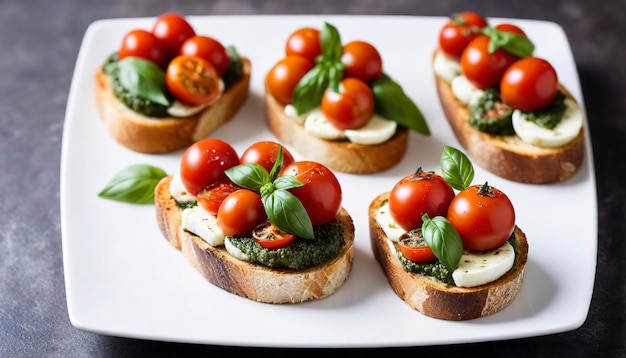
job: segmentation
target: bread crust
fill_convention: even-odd
[[[412,273],[405,271],[396,254],[396,245],[387,238],[383,230],[376,222],[376,210],[388,199],[389,191],[376,197],[371,203],[368,209],[371,246],[375,257],[386,276],[389,283],[394,292],[412,308],[428,316],[439,319],[456,321],[473,319],[493,314],[503,309],[510,304],[517,294],[522,283],[528,256],[528,244],[525,235],[520,228],[516,226],[514,231],[515,237],[516,257],[512,268],[506,274],[495,281],[481,286],[466,288],[450,286],[426,276]]]
[[[444,113],[457,138],[474,162],[489,171],[501,177],[518,182],[536,184],[559,182],[563,181],[574,175],[581,165],[584,154],[584,125],[574,140],[563,146],[554,148],[544,148],[525,143],[516,135],[493,135],[482,132],[472,127],[469,123],[470,109],[456,99],[449,83],[443,78],[435,74],[436,87]],[[562,90],[569,99],[575,100],[565,88],[561,86]]]
[[[174,117],[154,118],[143,115],[130,109],[114,95],[110,78],[100,67],[95,74],[95,89],[97,105],[100,119],[108,132],[117,142],[134,151],[150,154],[162,154],[185,148],[197,141],[205,137],[232,118],[244,104],[248,97],[251,71],[251,63],[249,59],[242,57],[244,65],[243,76],[223,93],[216,101],[206,108],[191,116],[178,118]]]
[[[169,186],[172,176],[168,176],[160,181],[155,189],[155,198],[156,216],[159,227],[164,236],[208,282],[229,292],[259,302],[278,304],[287,303],[297,303],[324,298],[336,292],[346,281],[351,271],[354,251],[354,225],[352,219],[345,209],[341,208],[337,218],[342,226],[345,243],[339,255],[328,262],[314,267],[299,271],[287,269],[271,268],[262,265],[240,260],[229,254],[223,246],[217,247],[210,246],[204,240],[182,228],[182,209],[177,206],[169,191]]]
[[[307,132],[303,126],[285,114],[283,105],[276,101],[266,88],[265,92],[266,110],[268,127],[281,142],[290,147],[306,158],[323,164],[334,170],[346,173],[359,174],[368,174],[380,172],[395,166],[403,157],[407,147],[408,135],[408,129],[404,127],[399,127],[394,135],[386,142],[374,145],[368,145],[353,143],[347,140],[339,141],[326,140],[315,136]]]

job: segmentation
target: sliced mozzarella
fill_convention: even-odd
[[[464,251],[457,268],[453,271],[452,276],[456,286],[461,287],[473,287],[485,284],[496,280],[510,270],[513,265],[515,258],[514,248],[507,242],[499,248],[483,253]]]
[[[459,61],[450,58],[439,51],[435,56],[433,64],[433,69],[436,74],[444,79],[449,83],[457,76],[461,73],[461,69]]]
[[[390,213],[388,202],[385,202],[376,212],[376,221],[383,230],[388,239],[395,242],[398,242],[399,237],[403,235],[406,231],[403,229],[395,222]]]
[[[351,130],[345,130],[345,134],[351,142],[360,144],[371,145],[382,143],[386,141],[394,135],[397,127],[397,123],[375,114],[365,125],[360,128]]]
[[[170,193],[177,202],[185,204],[185,203],[196,202],[196,197],[188,192],[181,180],[180,175],[177,174],[173,176],[172,180],[170,181],[169,188]]]
[[[461,102],[467,106],[471,106],[477,103],[478,99],[484,94],[484,91],[475,87],[465,76],[461,75],[454,78],[451,82],[451,87],[454,94],[457,99]]]
[[[168,106],[167,112],[172,116],[177,117],[188,117],[193,115],[199,112],[207,107],[217,100],[220,97],[224,90],[224,84],[221,79],[219,82],[220,89],[219,87],[220,94],[212,101],[208,103],[194,106],[183,103],[175,99],[169,108]]]
[[[331,140],[342,139],[346,137],[345,132],[337,128],[330,123],[327,119],[322,112],[321,108],[318,107],[308,113],[304,125],[305,130],[314,135],[320,138]]]
[[[231,243],[231,238],[225,238],[224,242],[225,248],[231,255],[241,260],[245,261],[249,261],[249,257]]]
[[[296,110],[294,106],[290,104],[289,104],[284,107],[284,114],[293,119],[297,122],[303,125],[308,115],[308,113],[303,113],[305,114],[298,115]]]
[[[195,206],[191,208],[184,209],[182,213],[182,228],[200,237],[210,245],[216,247],[224,244],[224,235],[218,225],[216,216],[210,214],[200,206]]]
[[[513,111],[512,121],[515,132],[523,141],[536,146],[545,147],[557,147],[565,145],[574,139],[579,133],[583,124],[583,113],[580,107],[571,99],[565,99],[566,109],[562,119],[553,130],[541,127],[526,119],[526,114],[518,110]]]

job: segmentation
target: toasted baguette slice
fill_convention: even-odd
[[[346,210],[342,207],[336,219],[341,223],[345,242],[341,252],[337,257],[323,264],[300,271],[286,269],[272,268],[238,259],[229,254],[223,246],[215,247],[208,244],[201,238],[187,231],[182,228],[182,210],[169,193],[169,184],[172,177],[170,176],[161,180],[155,189],[155,197],[156,215],[159,227],[164,236],[176,249],[180,250],[189,263],[208,281],[214,285],[234,294],[264,303],[297,303],[324,298],[336,292],[346,281],[351,271],[354,251],[354,225],[352,219]]]
[[[457,100],[449,83],[441,77],[435,74],[435,78],[438,95],[446,117],[460,143],[466,150],[474,162],[489,171],[501,177],[518,182],[536,184],[560,182],[570,178],[578,169],[581,165],[584,153],[584,126],[575,139],[562,147],[552,148],[544,148],[525,143],[516,135],[501,136],[484,133],[472,127],[469,123],[470,109]],[[568,98],[575,100],[567,90],[561,86],[562,90]]]
[[[489,315],[498,312],[510,304],[517,294],[522,283],[528,255],[528,245],[525,235],[517,226],[514,231],[515,239],[514,243],[516,255],[513,267],[506,274],[495,281],[481,286],[466,288],[451,286],[429,277],[405,271],[397,256],[397,245],[387,238],[383,230],[376,222],[376,211],[388,198],[389,192],[381,194],[372,201],[369,207],[369,221],[371,245],[375,257],[384,272],[393,291],[412,308],[430,317],[446,320],[469,320]]]
[[[326,140],[308,133],[303,126],[285,114],[283,105],[276,101],[266,88],[265,93],[267,120],[269,128],[282,143],[289,146],[306,158],[323,164],[334,170],[346,173],[359,174],[369,174],[383,171],[396,165],[402,158],[407,148],[408,134],[408,129],[404,127],[398,127],[395,134],[386,142],[374,145],[368,145],[353,143],[347,140],[337,141]]]
[[[132,150],[143,153],[154,154],[166,153],[185,148],[197,141],[207,136],[216,129],[231,119],[243,105],[248,98],[251,69],[251,64],[248,58],[242,58],[244,65],[243,77],[230,87],[211,105],[197,113],[188,117],[178,118],[174,117],[154,118],[145,116],[130,109],[115,96],[109,76],[99,68],[95,74],[95,88],[97,104],[101,121],[111,136],[119,143]]]

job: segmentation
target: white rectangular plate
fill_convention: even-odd
[[[393,293],[371,252],[367,219],[368,203],[379,193],[390,190],[397,180],[419,167],[439,171],[439,157],[444,145],[459,147],[439,104],[430,63],[444,17],[334,16],[223,16],[219,17],[188,17],[196,32],[217,38],[226,45],[235,45],[241,54],[252,59],[251,97],[234,119],[212,134],[231,143],[240,153],[249,145],[258,140],[277,140],[266,128],[262,85],[265,73],[283,56],[285,38],[295,29],[306,26],[321,28],[325,21],[337,27],[344,42],[359,39],[369,41],[381,51],[385,72],[399,82],[424,113],[433,135],[427,137],[411,132],[408,150],[403,160],[392,169],[375,175],[350,175],[337,173],[344,192],[343,204],[355,220],[356,248],[353,268],[349,279],[339,291],[324,300],[292,305],[262,304],[227,293],[206,282],[162,236],[155,221],[154,207],[126,204],[98,198],[97,194],[114,174],[129,165],[139,163],[155,165],[175,174],[182,151],[166,155],[137,154],[115,143],[99,122],[94,96],[94,73],[105,57],[117,49],[124,34],[134,28],[150,29],[154,18],[100,20],[88,27],[77,60],[66,112],[61,165],[61,210],[65,277],[69,317],[74,327],[103,334],[157,340],[227,345],[281,347],[368,347],[430,345],[499,340],[542,335],[576,329],[586,320],[595,276],[597,240],[596,186],[588,131],[586,156],[579,172],[567,182],[549,185],[530,185],[507,181],[476,167],[475,182],[487,181],[507,193],[516,207],[517,224],[526,232],[531,250],[522,290],[509,307],[490,317],[461,322],[438,321],[413,310]],[[573,56],[562,27],[550,22],[508,19],[522,27],[537,46],[535,54],[552,62],[561,81],[582,105],[583,101]],[[490,19],[493,25],[505,19]]]

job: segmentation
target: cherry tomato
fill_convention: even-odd
[[[458,193],[450,204],[447,215],[448,219],[458,232],[463,242],[463,247],[469,250],[482,251],[498,248],[511,236],[515,225],[515,214],[513,206],[508,197],[501,191],[486,184],[484,185],[473,185]]]
[[[320,31],[314,28],[306,27],[305,28],[301,28],[295,31],[288,37],[285,48],[285,52],[286,56],[297,55],[304,57],[312,63],[315,63],[316,57],[322,54],[322,51],[320,39]]]
[[[545,60],[535,57],[527,57],[517,61],[510,66],[504,74],[500,84],[501,98],[513,108],[518,109],[524,112],[530,112],[544,108],[552,102],[558,94],[559,82],[555,69]]]
[[[229,144],[219,139],[211,138],[205,138],[193,144],[186,150],[181,159],[180,166],[180,174],[181,180],[187,191],[193,195],[197,195],[204,189],[217,183],[228,179],[224,171],[236,165],[240,164],[238,155],[233,147]]]
[[[409,260],[415,262],[427,262],[435,260],[436,256],[430,247],[426,243],[421,234],[421,229],[409,231],[401,236],[398,241],[401,253]]]
[[[259,193],[248,189],[240,189],[227,196],[219,207],[217,215],[218,225],[225,236],[240,236],[250,234],[255,227],[261,222],[266,219],[266,213]]]
[[[367,83],[368,83],[383,76],[382,64],[382,60],[378,51],[374,46],[367,42],[361,41],[353,41],[343,45],[343,52],[341,57],[341,61],[344,66],[344,77],[352,77],[357,78]]]
[[[356,78],[344,78],[340,83],[338,93],[330,88],[326,89],[322,98],[321,105],[322,112],[329,122],[339,129],[343,130],[360,128],[370,119],[374,112],[375,102],[373,92],[369,86],[364,82]]]
[[[162,42],[151,33],[144,30],[139,29],[137,30],[133,30],[127,33],[122,40],[121,46],[118,53],[121,60],[127,57],[139,57],[153,62],[163,68],[167,65],[168,59],[165,48]]]
[[[480,89],[485,89],[499,85],[501,78],[508,67],[517,60],[516,56],[501,48],[492,53],[487,50],[490,42],[490,38],[484,35],[480,35],[470,42],[463,53],[460,60],[462,73],[474,86]]]
[[[201,57],[210,62],[215,68],[221,78],[228,68],[230,63],[230,58],[225,48],[219,41],[207,36],[196,35],[185,40],[180,47],[180,55],[189,55]]]
[[[240,187],[228,180],[224,180],[205,188],[196,195],[197,201],[200,206],[212,215],[217,215],[219,207],[223,201],[227,196],[240,188]]]
[[[512,33],[526,37],[525,33],[522,29],[515,25],[507,23],[502,23],[504,24],[499,24],[494,28],[499,31]]]
[[[395,184],[390,193],[388,202],[390,213],[395,222],[402,228],[407,231],[422,227],[422,216],[427,213],[429,217],[441,216],[445,216],[448,211],[448,207],[455,196],[453,188],[439,175],[432,172],[425,172],[419,169],[413,174],[407,175]]]
[[[296,235],[287,233],[281,230],[270,222],[268,220],[258,225],[252,232],[252,238],[263,248],[272,250],[281,248],[287,246],[295,241]]]
[[[164,43],[169,58],[173,58],[179,54],[181,44],[190,37],[195,36],[195,31],[182,15],[169,12],[158,17],[153,25],[152,33]]]
[[[439,47],[443,53],[452,58],[459,59],[461,55],[468,44],[480,34],[480,30],[487,25],[487,21],[480,15],[474,12],[466,11],[455,15],[444,25],[439,34]]]
[[[240,163],[255,163],[260,165],[270,172],[277,158],[281,145],[278,143],[270,141],[260,141],[262,142],[257,142],[248,147],[242,154],[240,158]],[[282,146],[283,156],[282,168],[287,167],[295,161],[291,153],[284,147]]]
[[[312,225],[316,226],[324,224],[335,218],[341,207],[342,195],[342,191],[339,182],[333,172],[325,166],[319,163],[311,161],[297,161],[284,168],[280,175],[293,175],[304,185],[288,190],[293,194],[301,201],[311,220]]]
[[[302,77],[313,68],[314,65],[304,57],[292,55],[293,56],[287,56],[276,63],[268,73],[267,78],[267,87],[270,93],[277,101],[283,105],[286,105],[292,103],[292,94],[294,89]]]
[[[181,55],[173,59],[169,64],[166,71],[166,82],[168,89],[176,99],[190,105],[200,105],[209,103],[216,99],[221,93],[221,80],[214,67],[205,59],[195,56]]]

